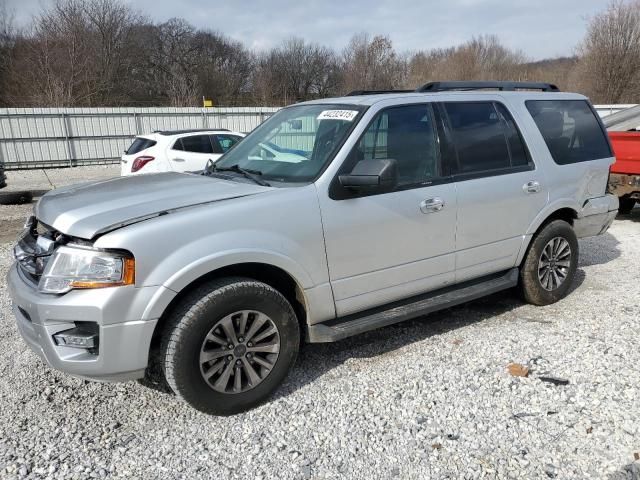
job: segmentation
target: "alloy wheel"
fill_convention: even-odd
[[[272,319],[264,313],[253,310],[242,310],[226,316],[217,322],[205,337],[200,351],[199,362],[201,375],[210,387],[216,391],[228,394],[242,393],[254,388],[268,376],[277,361],[280,350],[280,337],[278,329]]]
[[[560,287],[565,281],[568,275],[570,269],[572,257],[571,247],[568,241],[562,237],[555,237],[547,243],[542,251],[538,264],[538,278],[542,287],[548,291],[552,291]]]

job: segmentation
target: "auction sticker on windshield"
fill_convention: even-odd
[[[325,110],[318,115],[317,120],[326,120],[324,119],[339,120],[352,121],[358,115],[359,111],[347,110]]]

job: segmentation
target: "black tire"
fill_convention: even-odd
[[[543,306],[555,303],[566,295],[574,280],[578,262],[579,248],[577,238],[571,225],[562,220],[553,220],[544,226],[534,237],[520,269],[520,280],[519,287],[524,300],[531,304]],[[553,287],[553,278],[550,281],[552,289],[545,288],[539,276],[541,266],[540,262],[543,255],[543,251],[551,241],[559,238],[565,240],[570,248],[569,264],[564,271],[565,277],[558,286]],[[556,261],[553,261],[553,267],[556,267]],[[543,279],[547,278],[542,272]],[[563,265],[568,261],[564,260]]]
[[[0,205],[7,205],[24,204],[32,202],[33,197],[32,193],[28,191],[16,191],[14,192],[0,192]]]
[[[625,215],[631,213],[631,212],[634,207],[636,203],[636,200],[632,198],[625,197],[621,197],[620,199],[619,197],[619,206],[618,213],[621,214]]]
[[[202,285],[184,298],[170,314],[161,340],[160,357],[167,382],[176,395],[195,408],[205,413],[219,415],[230,415],[250,409],[263,402],[279,386],[295,363],[300,343],[300,329],[294,310],[284,296],[266,284],[248,278],[224,278]],[[205,379],[200,356],[207,337],[218,323],[236,312],[254,310],[263,314],[270,320],[269,326],[277,328],[276,338],[279,342],[279,352],[271,368],[266,371],[254,363],[261,373],[262,378],[252,387],[246,372],[240,375],[248,390],[238,393],[216,391]],[[226,355],[214,361],[225,361],[218,371],[224,371],[229,363],[242,362],[249,353],[241,353],[236,357],[237,352],[235,348],[227,353],[234,358],[229,362]],[[251,317],[248,321],[255,322],[258,317]],[[247,338],[245,347],[252,345]],[[246,325],[244,331],[248,334],[250,329]],[[237,325],[237,320],[233,319],[233,325]]]

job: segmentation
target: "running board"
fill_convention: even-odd
[[[407,320],[423,315],[458,305],[517,285],[519,272],[518,268],[514,268],[509,271],[463,283],[373,309],[367,311],[307,327],[307,342],[312,343],[321,343],[334,342],[348,337]]]

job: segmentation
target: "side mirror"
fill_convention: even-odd
[[[391,191],[396,187],[397,181],[397,174],[396,161],[393,159],[373,159],[369,160],[362,160],[357,163],[350,174],[342,175],[339,176],[339,182],[343,187],[356,190],[363,190],[365,189],[380,192]]]

